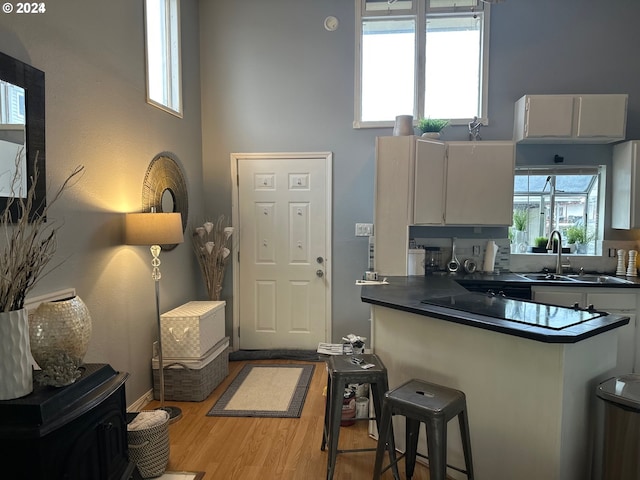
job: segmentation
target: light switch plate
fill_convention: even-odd
[[[372,236],[373,234],[373,224],[369,223],[356,223],[355,226],[355,236]]]

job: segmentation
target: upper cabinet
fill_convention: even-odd
[[[625,139],[628,95],[624,94],[595,94],[591,95],[525,95],[515,103],[514,141],[524,143],[610,143],[620,141]]]
[[[640,198],[640,172],[638,155],[639,141],[629,141],[614,146],[612,166],[612,204],[612,228],[621,229],[631,229],[640,228],[640,209],[638,205]]]
[[[512,224],[514,173],[514,143],[498,141],[464,142],[440,142],[417,139],[416,145],[413,223],[427,225],[488,225],[507,226]]]

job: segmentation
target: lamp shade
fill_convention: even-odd
[[[183,235],[181,213],[128,213],[125,217],[125,243],[131,245],[152,245],[175,244],[184,242]]]

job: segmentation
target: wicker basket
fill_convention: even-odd
[[[148,478],[157,477],[163,475],[166,469],[169,459],[169,414],[165,412],[166,416],[163,421],[148,428],[133,430],[128,430],[128,444],[130,460],[135,463],[142,478]],[[151,414],[156,414],[157,411],[141,411],[139,415]]]
[[[179,360],[175,359],[164,359],[164,400],[179,401],[194,401],[199,402],[205,400],[211,393],[228,375],[228,358],[229,336],[219,342],[201,359],[194,360],[188,359]],[[154,392],[154,398],[159,400],[159,367],[157,359],[152,359]]]

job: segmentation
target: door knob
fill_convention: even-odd
[[[319,269],[316,271],[316,275],[321,278],[322,278],[324,274],[323,270]]]
[[[324,260],[323,257],[319,256],[316,260],[318,264],[322,264]]]

